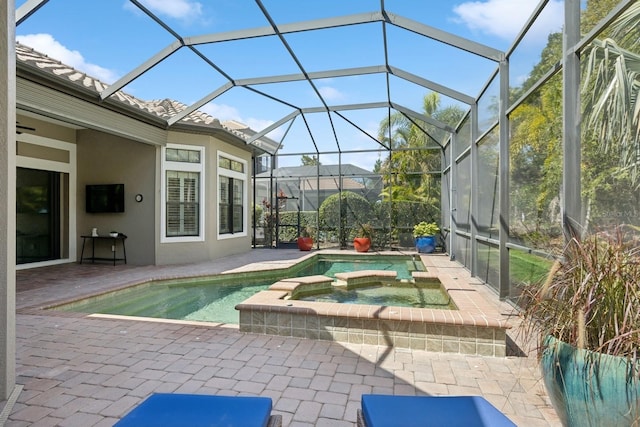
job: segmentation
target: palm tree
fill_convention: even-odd
[[[585,135],[598,141],[601,150],[609,156],[619,158],[619,173],[629,174],[632,184],[636,189],[640,187],[640,52],[640,2],[634,2],[611,26],[609,37],[600,40],[596,38],[585,53],[586,60],[584,69],[582,94],[584,98],[583,121]]]
[[[421,220],[440,221],[440,185],[437,173],[441,168],[441,151],[433,148],[442,141],[442,131],[423,121],[409,119],[399,111],[381,121],[378,134],[379,139],[391,149],[391,155],[380,165],[380,174],[391,174],[393,182],[387,184],[380,195],[385,202],[393,202],[392,222],[397,227],[410,227]],[[423,114],[455,126],[465,113],[456,106],[440,109],[440,96],[436,93],[427,93],[423,99]]]

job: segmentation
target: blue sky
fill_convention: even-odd
[[[130,3],[122,0],[51,0],[15,30],[19,41],[107,83],[112,83],[174,41],[173,36]],[[507,50],[539,0],[385,0],[385,8],[390,12],[502,51]],[[386,25],[390,65],[474,97],[478,94],[496,65],[492,62],[392,26]],[[382,24],[374,23],[334,29],[287,34],[284,38],[307,72],[385,64]],[[147,0],[140,2],[182,37],[229,32],[268,26],[268,21],[254,0]],[[183,48],[122,89],[126,92],[146,100],[169,98],[190,105],[229,81],[187,48]],[[215,44],[197,45],[198,49],[233,79],[299,73],[300,69],[278,37],[264,37]],[[306,124],[298,117],[283,141],[283,153],[313,152],[314,143],[322,151],[376,149],[377,143],[342,118],[332,115],[335,136],[326,114],[311,114]],[[240,87],[235,87],[200,109],[222,120],[237,120],[259,131],[290,113],[293,108]],[[319,1],[263,0],[263,5],[277,25],[376,11],[380,10],[380,0],[325,0]],[[386,101],[385,74],[315,80],[315,87],[329,106]],[[516,86],[536,63],[550,31],[560,31],[563,6],[561,0],[550,0],[537,25],[532,30],[511,70],[511,83]],[[322,105],[312,86],[304,81],[283,84],[259,85],[256,89],[301,108]],[[419,112],[426,89],[393,76],[389,85],[393,101]],[[387,115],[386,109],[343,112],[351,122],[375,136],[380,120]],[[342,160],[369,169],[380,154],[359,152],[344,155]],[[283,126],[269,135],[278,141],[283,136],[287,127]],[[337,154],[321,156],[322,164],[336,163]],[[298,154],[280,164],[300,164]],[[458,103],[448,98],[442,98],[443,105]],[[22,5],[26,0],[16,0],[16,7]],[[307,130],[307,124],[312,128],[312,137]]]

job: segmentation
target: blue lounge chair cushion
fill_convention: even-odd
[[[367,427],[394,427],[398,426],[409,427],[445,426],[450,427],[462,426],[467,427],[515,427],[516,425],[486,400],[479,396],[403,396],[364,394],[362,398],[362,414]]]
[[[179,426],[200,427],[229,427],[233,426],[252,427],[267,427],[273,403],[269,397],[223,396],[186,394],[171,394],[157,393],[150,396],[114,425],[120,427],[175,427]]]

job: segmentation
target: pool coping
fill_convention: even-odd
[[[377,318],[389,320],[412,321],[429,321],[435,323],[454,325],[468,325],[497,328],[510,329],[510,323],[503,318],[500,312],[489,305],[479,310],[477,298],[477,292],[471,284],[448,275],[441,275],[425,272],[413,272],[414,279],[418,280],[439,279],[443,287],[450,296],[458,309],[454,310],[447,310],[423,308],[383,306],[306,301],[284,298],[288,296],[295,296],[295,290],[302,287],[306,288],[310,284],[330,284],[333,279],[323,276],[310,276],[280,280],[272,285],[266,290],[257,293],[236,306],[239,310],[249,309],[266,311],[306,313],[314,313],[318,315],[331,315],[361,318]],[[364,270],[359,272],[343,273],[337,273],[336,278],[385,277],[390,277],[389,272],[381,271]]]

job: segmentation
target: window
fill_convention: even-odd
[[[246,230],[245,225],[247,213],[247,194],[246,185],[247,181],[246,176],[247,165],[245,161],[226,154],[218,153],[218,180],[219,184],[218,205],[218,233],[220,238],[224,238],[242,236],[246,235]]]
[[[169,161],[181,162],[194,163],[200,163],[200,159],[201,153],[199,150],[191,150],[176,148],[166,148],[166,160]]]
[[[204,147],[190,146],[179,146],[169,144],[163,151],[163,176],[162,203],[164,207],[162,211],[162,236],[161,241],[165,242],[182,241],[202,241],[204,236],[202,211],[204,207],[203,193],[204,195],[203,182],[204,171],[202,161],[204,153]]]
[[[199,231],[198,204],[199,174],[192,172],[167,171],[166,193],[167,197],[166,206],[167,211],[166,230],[166,236],[199,236]]]

